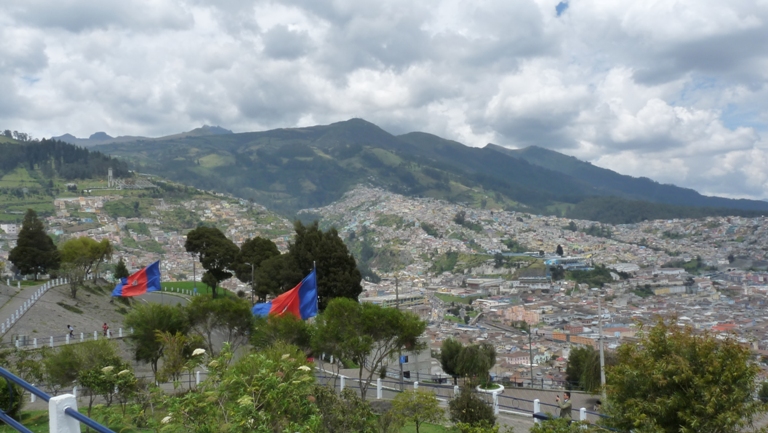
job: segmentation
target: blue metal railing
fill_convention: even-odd
[[[16,376],[4,368],[0,366],[0,375],[8,381],[12,382],[30,392],[46,402],[50,402],[51,396],[22,379]],[[100,433],[115,433],[110,429],[92,420],[86,416],[81,414],[71,407],[67,407],[64,412],[68,416],[77,420]],[[18,431],[26,433],[31,431],[16,421],[11,418],[0,408],[0,419]],[[9,383],[9,388],[12,388]]]

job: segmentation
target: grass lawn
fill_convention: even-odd
[[[464,321],[458,317],[450,314],[446,314],[443,318],[449,321],[461,324],[464,324]]]
[[[453,302],[458,303],[469,304],[471,300],[479,299],[485,297],[482,295],[474,295],[470,296],[462,297],[451,295],[440,293],[436,293],[435,296],[443,301],[448,303]]]
[[[195,282],[191,281],[180,281],[176,282],[162,282],[161,285],[164,291],[170,291],[169,288],[178,288],[186,290],[193,290],[195,286]],[[211,288],[205,284],[201,282],[196,283],[197,290],[199,294],[204,294],[211,295]],[[234,294],[226,289],[218,288],[216,293],[221,294],[234,296]]]
[[[21,282],[21,286],[37,286],[45,284],[49,280],[47,280],[40,279],[36,281],[32,280],[22,280]]]

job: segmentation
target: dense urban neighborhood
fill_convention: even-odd
[[[484,341],[494,345],[499,356],[491,374],[499,381],[518,386],[564,387],[567,358],[572,347],[597,346],[601,332],[607,350],[634,338],[641,324],[658,315],[721,335],[734,334],[757,355],[768,355],[768,325],[763,314],[768,288],[766,253],[768,249],[768,222],[766,218],[712,217],[696,220],[647,221],[630,225],[612,225],[494,209],[478,209],[434,199],[410,198],[375,188],[358,187],[330,206],[299,212],[300,219],[319,219],[322,228],[335,227],[361,264],[369,269],[359,301],[410,310],[429,323],[424,339],[431,351],[411,354],[404,366],[407,377],[446,380],[447,376],[432,356],[449,336],[464,343]],[[184,250],[185,233],[198,224],[215,225],[238,245],[255,236],[269,238],[284,252],[293,236],[292,222],[248,201],[221,194],[201,192],[190,200],[151,199],[141,201],[139,216],[115,216],[115,204],[126,200],[120,193],[55,199],[56,215],[45,218],[48,233],[58,240],[86,236],[98,241],[106,238],[117,248],[112,261],[122,258],[132,271],[159,259],[164,282],[200,280],[200,266],[193,267],[193,256]],[[6,261],[20,226],[2,223],[0,261]],[[234,292],[249,293],[251,287],[232,277],[221,285]],[[11,278],[9,265],[4,278]]]

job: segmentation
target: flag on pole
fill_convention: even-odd
[[[317,297],[317,289],[316,274],[315,269],[294,288],[280,295],[269,302],[256,304],[252,309],[252,313],[257,316],[280,315],[287,313],[291,314],[303,320],[316,316],[318,312]]]
[[[124,297],[137,296],[149,292],[161,290],[160,279],[159,261],[156,261],[143,269],[127,277],[121,279],[112,292],[112,296],[120,296]]]

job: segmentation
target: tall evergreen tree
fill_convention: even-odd
[[[304,226],[299,220],[294,223],[296,234],[294,242],[289,245],[289,252],[297,270],[301,272],[303,279],[313,268],[316,263],[319,301],[319,308],[323,311],[331,298],[344,297],[356,300],[362,291],[362,276],[356,265],[356,261],[334,227],[325,232],[319,229],[317,221],[308,226]]]
[[[129,272],[124,261],[122,257],[121,257],[118,262],[115,269],[114,277],[119,280],[119,279],[124,278],[129,276]]]
[[[242,244],[238,255],[233,266],[236,276],[242,283],[251,284],[255,279],[255,274],[263,262],[269,259],[280,255],[278,248],[270,239],[258,237],[247,240]],[[257,293],[256,287],[252,287],[253,293],[259,297],[259,303],[264,301],[263,292]]]
[[[38,217],[34,210],[28,209],[23,221],[21,230],[19,232],[16,246],[9,252],[9,259],[19,270],[23,274],[34,274],[36,280],[38,274],[45,273],[59,268],[60,260],[60,256],[58,251],[52,240],[46,233],[42,222]]]

